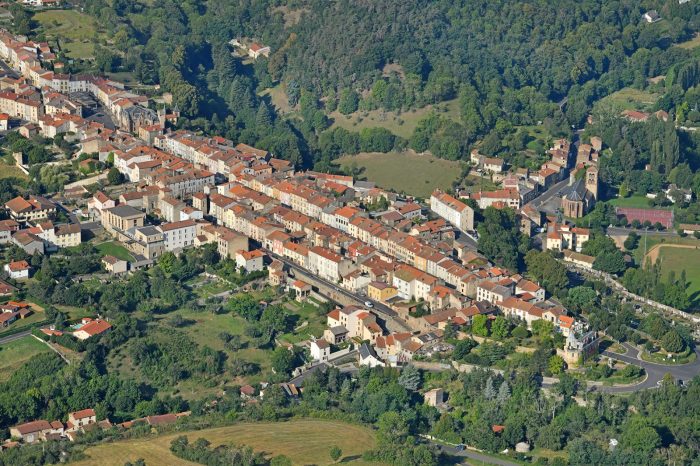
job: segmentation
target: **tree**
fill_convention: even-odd
[[[551,251],[546,251],[540,252],[533,249],[528,252],[525,257],[525,262],[527,266],[528,272],[531,276],[541,283],[544,288],[556,294],[565,289],[569,283],[566,267],[552,255]]]
[[[406,365],[403,369],[398,379],[398,383],[405,388],[410,391],[416,391],[420,388],[421,382],[421,373],[415,366],[411,365]]]
[[[661,344],[666,351],[674,353],[682,352],[685,346],[685,343],[679,334],[676,330],[672,328],[667,332],[666,332],[661,340]]]
[[[120,184],[124,182],[124,177],[120,171],[115,167],[114,167],[109,170],[107,178],[108,182],[112,185],[116,185]]]
[[[342,451],[337,445],[333,445],[335,446],[332,446],[329,453],[330,457],[333,462],[338,462],[342,455]]]
[[[564,359],[557,355],[552,355],[548,361],[548,370],[551,374],[556,375],[560,374],[564,371],[565,365]]]
[[[452,356],[456,360],[463,360],[471,351],[474,348],[478,345],[472,338],[466,338],[458,341],[455,345]]]
[[[511,393],[510,388],[508,383],[505,379],[501,384],[499,388],[497,399],[500,404],[502,404],[506,403],[511,396]]]
[[[566,300],[569,308],[577,312],[582,312],[585,310],[591,309],[597,300],[597,294],[595,290],[586,286],[578,286],[569,290]]]
[[[279,373],[288,375],[294,368],[296,359],[294,353],[288,349],[283,347],[277,347],[274,351],[271,357],[272,367],[276,373]]]
[[[599,254],[596,258],[593,264],[594,269],[609,273],[618,275],[624,272],[626,268],[624,257],[621,251],[616,249],[613,251],[606,251]]]
[[[531,326],[533,334],[539,336],[537,337],[543,338],[551,336],[553,330],[553,326],[552,322],[550,322],[544,319],[540,319],[533,321]]]
[[[380,444],[402,444],[409,433],[409,429],[407,421],[396,411],[387,411],[380,415],[377,422],[377,434]]]
[[[492,377],[489,377],[486,382],[483,393],[484,397],[488,400],[492,400],[492,399],[496,398],[497,394],[496,390],[495,390]]]
[[[638,245],[640,236],[635,232],[634,231],[629,234],[624,243],[624,247],[629,251],[636,249]]]
[[[519,230],[519,224],[516,220],[514,211],[508,208],[504,209],[496,209],[492,207],[487,207],[484,211],[484,219],[477,227],[479,234],[478,247],[489,259],[500,265],[512,270],[518,270],[522,256],[521,248],[524,244],[525,240]]]
[[[474,316],[472,320],[471,329],[472,333],[479,336],[486,337],[489,335],[489,330],[487,325],[488,321],[487,315],[479,314]]]
[[[508,337],[510,330],[510,326],[507,320],[502,316],[497,316],[493,322],[491,328],[491,332],[493,337],[499,339],[503,339]]]
[[[358,106],[359,99],[357,94],[353,90],[349,89],[342,89],[338,106],[338,110],[345,115],[351,114],[357,110]]]
[[[640,416],[635,416],[625,425],[622,433],[621,440],[623,448],[645,453],[648,455],[661,445],[661,438],[658,432],[653,427],[649,425],[649,420]]]

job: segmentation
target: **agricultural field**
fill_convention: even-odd
[[[0,383],[9,379],[13,373],[33,357],[39,354],[51,351],[49,347],[32,336],[25,336],[25,337],[12,341],[6,344],[0,345]]]
[[[50,42],[58,42],[59,49],[65,52],[68,57],[76,59],[82,59],[94,57],[95,49],[95,44],[105,42],[107,36],[100,31],[94,18],[74,10],[50,10],[37,13],[32,17],[39,25],[38,34]]]
[[[440,159],[431,155],[420,155],[412,151],[381,153],[363,153],[353,156],[344,156],[335,162],[342,166],[347,167],[354,163],[365,170],[360,174],[384,189],[390,189],[423,198],[428,197],[435,188],[448,189],[459,177],[462,172],[460,162]]]
[[[132,462],[142,457],[149,466],[183,466],[193,464],[176,457],[169,452],[170,441],[181,435],[187,435],[190,443],[199,438],[205,438],[211,442],[213,446],[230,443],[252,447],[256,451],[269,456],[284,455],[290,458],[293,464],[330,464],[329,451],[332,445],[338,445],[343,451],[342,463],[353,466],[367,466],[375,463],[367,463],[361,459],[362,452],[374,448],[376,441],[371,429],[342,422],[310,419],[301,419],[287,422],[244,424],[172,434],[152,438],[115,442],[87,448],[85,452],[87,459],[74,463],[78,466],[98,464],[106,466],[121,466],[128,461]]]
[[[596,107],[599,107],[608,105],[621,112],[626,110],[651,111],[654,105],[661,96],[655,93],[640,90],[628,87],[626,87],[605,97],[595,104]]]
[[[457,99],[434,105],[429,105],[425,107],[400,113],[389,111],[380,110],[364,111],[358,111],[348,115],[344,115],[337,111],[334,112],[329,115],[334,121],[332,127],[341,127],[351,131],[358,132],[364,128],[381,127],[387,129],[396,135],[407,139],[412,135],[419,121],[434,111],[443,116],[457,120],[459,119],[459,108]]]

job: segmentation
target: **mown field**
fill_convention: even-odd
[[[363,167],[364,171],[361,176],[383,188],[390,189],[423,198],[428,197],[435,188],[447,189],[451,187],[453,182],[458,179],[461,173],[460,162],[444,160],[430,155],[421,155],[411,151],[400,153],[396,152],[382,153],[363,153],[353,156],[345,156],[335,161],[342,166],[347,167],[354,163],[359,167]]]
[[[335,444],[343,450],[342,465],[363,466],[370,464],[362,460],[361,456],[364,451],[374,448],[376,442],[373,432],[367,428],[341,422],[309,419],[278,423],[265,423],[245,424],[172,434],[154,438],[125,441],[90,447],[84,451],[88,458],[73,464],[85,466],[98,464],[104,466],[121,466],[126,462],[142,458],[148,466],[181,466],[194,464],[176,457],[169,452],[170,442],[179,435],[187,435],[191,443],[199,438],[205,438],[215,446],[231,443],[237,445],[246,445],[269,456],[284,455],[289,457],[295,465],[318,464],[330,464],[329,449]]]
[[[42,353],[51,351],[46,344],[42,343],[32,336],[27,336],[0,346],[0,382],[8,380],[16,370],[22,366],[33,357]]]

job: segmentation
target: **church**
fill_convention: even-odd
[[[593,207],[598,197],[598,169],[594,164],[587,167],[580,163],[575,170],[571,172],[568,186],[562,191],[562,202],[561,206],[564,216],[570,218],[579,218],[585,216]],[[585,170],[582,177],[581,170]]]

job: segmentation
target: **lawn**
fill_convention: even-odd
[[[382,110],[362,111],[358,111],[348,115],[344,115],[337,111],[334,112],[329,115],[334,121],[332,127],[341,127],[351,131],[359,132],[362,128],[382,127],[387,129],[396,135],[407,139],[412,135],[419,121],[434,111],[441,115],[455,120],[459,120],[459,110],[458,99],[434,105],[429,105],[425,107],[400,113]]]
[[[607,96],[600,100],[596,105],[610,105],[620,111],[628,110],[651,111],[654,105],[660,96],[657,94],[628,87],[626,87]]]
[[[680,248],[673,247],[669,245],[663,245],[659,247],[659,256],[661,260],[661,276],[662,280],[668,280],[669,272],[674,271],[676,278],[679,278],[682,270],[685,270],[687,280],[689,284],[687,292],[692,303],[692,307],[696,309],[700,308],[700,249]]]
[[[612,199],[606,202],[611,205],[616,207],[629,208],[651,208],[649,204],[649,199],[644,196],[640,195],[634,195],[624,198],[620,197]]]
[[[128,461],[132,462],[142,457],[149,466],[181,466],[193,464],[173,456],[169,451],[170,441],[181,435],[187,435],[190,443],[199,438],[205,438],[215,446],[228,443],[250,446],[256,451],[269,456],[285,455],[291,459],[294,464],[330,464],[329,450],[334,445],[340,446],[343,453],[342,463],[357,466],[364,466],[370,464],[361,459],[362,452],[374,448],[376,442],[373,432],[368,428],[336,421],[303,419],[280,423],[264,423],[244,424],[186,432],[145,439],[139,439],[110,443],[87,448],[84,452],[89,458],[74,464],[82,466],[97,464],[105,466],[121,466]]]
[[[51,351],[47,345],[39,341],[32,336],[27,336],[20,339],[10,342],[6,344],[0,345],[0,383],[9,379],[13,373],[33,357],[39,354]]]
[[[105,242],[95,246],[98,251],[105,255],[111,255],[123,260],[129,261],[133,261],[134,259],[130,252],[126,248],[120,244],[116,242]]]
[[[104,35],[98,31],[96,20],[88,15],[72,9],[68,10],[50,10],[37,13],[33,16],[33,20],[40,24],[40,31],[47,40],[57,41],[60,47],[70,58],[81,59],[89,58],[94,56],[95,44],[102,41]]]
[[[363,153],[353,156],[344,156],[336,161],[345,168],[354,162],[365,169],[362,175],[382,188],[393,190],[424,198],[429,197],[433,190],[437,188],[446,189],[451,187],[453,182],[457,180],[461,173],[461,167],[459,162],[440,159],[431,155],[418,155],[414,151],[381,153]]]

